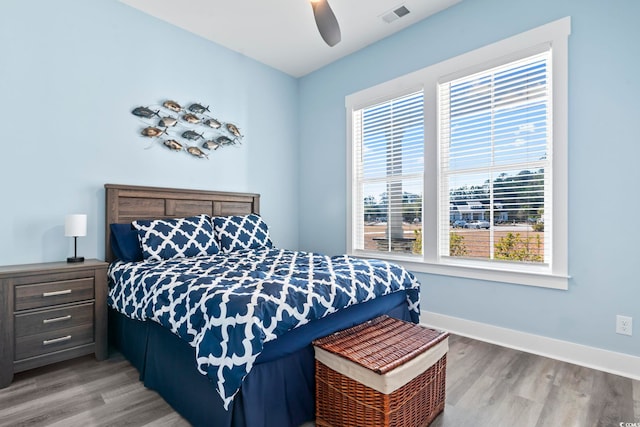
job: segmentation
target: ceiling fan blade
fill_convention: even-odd
[[[329,5],[327,0],[311,0],[311,3],[316,23],[321,36],[329,46],[335,46],[341,39],[341,33],[338,22],[334,13]]]

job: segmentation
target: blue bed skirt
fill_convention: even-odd
[[[194,349],[175,335],[154,322],[142,322],[130,319],[110,309],[110,341],[137,368],[146,387],[157,391],[171,406],[194,426],[223,427],[296,427],[315,418],[314,354],[312,340],[355,325],[383,314],[410,321],[405,291],[353,306],[293,330],[277,340],[267,343],[230,407],[229,411],[225,411],[213,383],[196,369]]]

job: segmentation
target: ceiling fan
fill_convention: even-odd
[[[328,45],[332,47],[341,41],[341,32],[336,17],[327,1],[329,0],[310,0],[315,20],[321,36]]]

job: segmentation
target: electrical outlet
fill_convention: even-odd
[[[632,317],[627,316],[617,315],[616,318],[616,333],[631,336],[632,334]]]

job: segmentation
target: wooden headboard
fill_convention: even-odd
[[[243,193],[180,189],[109,184],[105,184],[106,196],[105,247],[105,257],[107,262],[111,262],[115,259],[111,249],[110,238],[110,223],[129,223],[137,219],[159,219],[191,216],[201,214],[207,214],[213,216],[242,215],[253,213],[259,214],[260,204],[260,195],[253,193]]]

